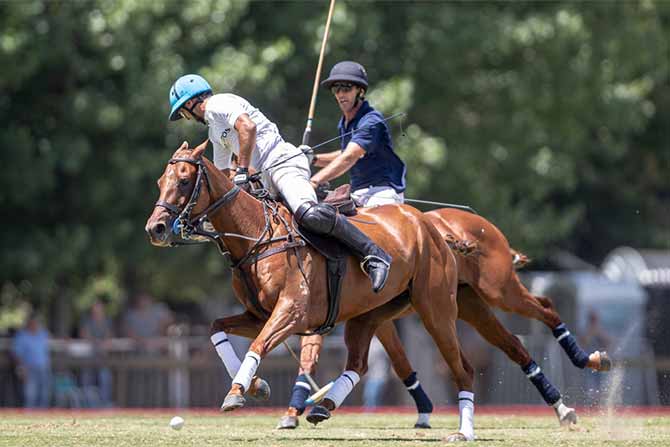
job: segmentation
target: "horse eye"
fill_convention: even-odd
[[[184,188],[189,185],[190,181],[190,179],[186,178],[182,178],[184,179],[180,179],[178,185],[180,188]]]

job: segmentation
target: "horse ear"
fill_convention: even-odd
[[[174,153],[172,157],[173,158],[177,157],[177,155],[180,151],[184,150],[188,150],[188,142],[186,141],[184,141],[181,145]]]
[[[207,145],[209,141],[209,139],[207,139],[195,148],[193,150],[192,156],[197,159],[201,157],[207,147]]]

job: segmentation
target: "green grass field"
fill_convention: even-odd
[[[173,430],[167,426],[172,414],[113,413],[87,414],[48,413],[30,414],[3,412],[0,416],[0,446],[110,446],[114,447],[137,446],[261,446],[265,447],[286,446],[296,447],[301,446],[432,446],[444,444],[443,438],[457,428],[457,416],[432,416],[433,430],[417,430],[412,428],[415,416],[408,414],[335,414],[333,419],[313,428],[301,420],[301,426],[295,431],[280,431],[273,429],[280,415],[256,415],[252,413],[233,415],[183,413],[186,423],[181,431]],[[489,447],[498,446],[670,446],[670,417],[644,416],[590,416],[580,418],[579,430],[560,429],[553,417],[493,415],[476,415],[476,444]]]

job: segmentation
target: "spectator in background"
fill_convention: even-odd
[[[155,302],[152,296],[147,293],[142,293],[137,296],[133,307],[127,311],[123,319],[123,325],[124,335],[133,339],[137,342],[140,349],[147,351],[155,351],[158,347],[153,338],[166,335],[166,328],[174,321],[172,314],[165,304]]]
[[[9,398],[9,402],[16,402],[16,406],[22,406],[24,403],[22,380],[19,374],[18,362],[12,348],[6,351],[9,370],[9,379],[11,394],[12,397]],[[17,332],[16,328],[8,328],[7,337],[11,340],[13,340]]]
[[[379,406],[383,403],[383,394],[385,386],[390,374],[390,361],[380,341],[374,336],[371,341],[368,357],[368,370],[365,376],[364,383],[363,397],[364,405],[368,410]]]
[[[49,406],[50,400],[51,370],[49,344],[49,334],[42,326],[36,314],[30,314],[24,329],[18,331],[13,339],[12,350],[16,364],[16,370],[23,383],[24,408],[45,408]]]
[[[100,300],[96,300],[92,305],[88,313],[82,320],[80,324],[79,334],[82,339],[90,341],[93,346],[92,354],[97,367],[82,370],[81,382],[84,387],[97,387],[102,406],[107,406],[111,405],[112,379],[111,371],[107,367],[100,366],[105,360],[110,338],[114,337],[111,319],[107,317],[104,303]]]

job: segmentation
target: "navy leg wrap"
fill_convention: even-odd
[[[409,377],[402,381],[408,390],[408,391],[415,401],[418,413],[432,413],[433,409],[433,405],[430,399],[425,392],[417,378],[417,372],[412,372]]]
[[[589,358],[588,354],[579,346],[575,338],[567,329],[564,323],[562,323],[552,330],[553,334],[572,362],[576,367],[583,369],[588,362]]]
[[[311,389],[305,375],[300,375],[296,378],[296,382],[292,390],[291,398],[289,404],[289,406],[297,409],[300,416],[303,413],[306,407],[305,400],[309,397]]]
[[[552,385],[541,371],[540,368],[532,359],[529,364],[522,369],[528,378],[538,390],[547,404],[552,405],[556,403],[561,397],[560,392]]]

